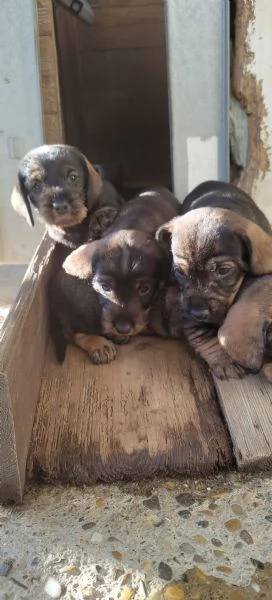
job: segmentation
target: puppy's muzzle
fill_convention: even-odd
[[[60,215],[64,214],[68,211],[69,205],[67,198],[61,195],[59,196],[55,196],[52,201],[52,207],[56,214]]]
[[[118,317],[114,322],[114,326],[118,334],[125,335],[129,335],[133,327],[133,323],[130,318],[122,317]]]
[[[210,310],[208,304],[208,303],[205,299],[197,298],[191,298],[188,302],[188,306],[187,310],[190,316],[196,321],[201,322],[205,322],[209,319],[210,315]]]

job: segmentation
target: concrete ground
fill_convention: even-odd
[[[116,485],[96,485],[83,489],[35,486],[27,487],[23,506],[0,506],[0,600],[45,600],[51,598],[70,600],[104,599],[109,600],[235,600],[272,599],[272,479],[262,474],[242,476],[234,472],[219,475],[209,479],[161,479]],[[16,293],[25,267],[0,267],[0,314],[3,320]]]

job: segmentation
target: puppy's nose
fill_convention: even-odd
[[[189,312],[191,316],[195,319],[199,321],[204,321],[209,317],[210,313],[207,301],[205,300],[196,298],[189,301]]]
[[[52,202],[52,206],[54,210],[58,213],[62,213],[66,212],[68,207],[68,203],[66,199],[62,197],[58,198],[54,198]]]
[[[128,319],[124,317],[119,317],[115,320],[114,324],[116,331],[121,334],[128,334],[130,331],[132,327],[132,322]]]

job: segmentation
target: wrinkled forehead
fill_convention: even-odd
[[[29,153],[22,162],[22,168],[27,178],[43,178],[47,177],[54,178],[70,169],[75,169],[79,170],[83,165],[80,155],[75,151],[69,147],[56,146],[43,146]]]
[[[151,276],[156,268],[158,263],[158,253],[156,252],[155,241],[150,241],[143,243],[130,243],[118,236],[113,236],[109,243],[105,240],[96,254],[94,267],[96,271],[101,274],[121,278],[133,277]],[[154,252],[150,251],[152,245]]]
[[[236,260],[241,260],[243,250],[241,241],[236,233],[232,231],[230,227],[219,221],[210,219],[210,223],[208,220],[191,222],[190,226],[180,228],[173,232],[172,241],[172,251],[174,259],[182,258],[187,261],[196,263],[200,261],[202,264],[214,257],[218,257],[222,255],[227,256]]]

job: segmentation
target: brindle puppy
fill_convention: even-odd
[[[209,194],[207,202],[214,205],[197,208],[197,200],[185,200],[185,210],[192,206],[192,210],[161,227],[157,234],[158,239],[163,240],[171,246],[173,258],[173,271],[181,292],[181,311],[185,315],[184,327],[188,340],[197,352],[206,360],[214,374],[220,378],[237,377],[242,376],[242,369],[233,362],[218,342],[217,332],[236,296],[246,274],[262,274],[272,272],[272,239],[270,225],[251,199],[246,210],[247,203],[242,193],[241,210],[239,215],[240,189],[231,196],[230,206],[236,210],[228,210],[228,202],[225,198],[225,208],[222,208],[222,198],[219,193],[218,208],[216,199],[218,191]]]
[[[92,360],[97,363],[107,362],[115,357],[115,347],[103,337],[93,340],[93,334],[107,337],[117,343],[127,343],[132,336],[138,335],[148,328],[150,308],[161,286],[168,280],[171,270],[171,256],[169,250],[155,240],[155,232],[159,225],[179,213],[180,204],[168,190],[162,188],[141,194],[126,204],[105,236],[101,239],[81,247],[71,253],[65,261],[61,272],[54,278],[50,291],[50,297],[52,310],[60,326],[55,337],[59,357],[63,358],[65,343],[72,341],[88,352]],[[61,342],[60,330],[65,342]]]
[[[12,192],[11,202],[15,211],[24,216],[30,225],[34,227],[34,221],[32,209],[37,213],[39,220],[44,223],[50,236],[55,240],[70,248],[74,248],[87,241],[99,238],[103,232],[115,219],[123,203],[124,202],[110,182],[104,181],[99,173],[79,150],[73,147],[65,145],[45,145],[29,151],[19,164],[17,183]]]
[[[220,343],[233,360],[234,360],[250,372],[256,372],[262,371],[269,381],[272,383],[272,275],[261,276],[263,277],[250,278],[246,278],[240,290],[237,301],[230,309],[223,324],[218,331],[218,338]]]

